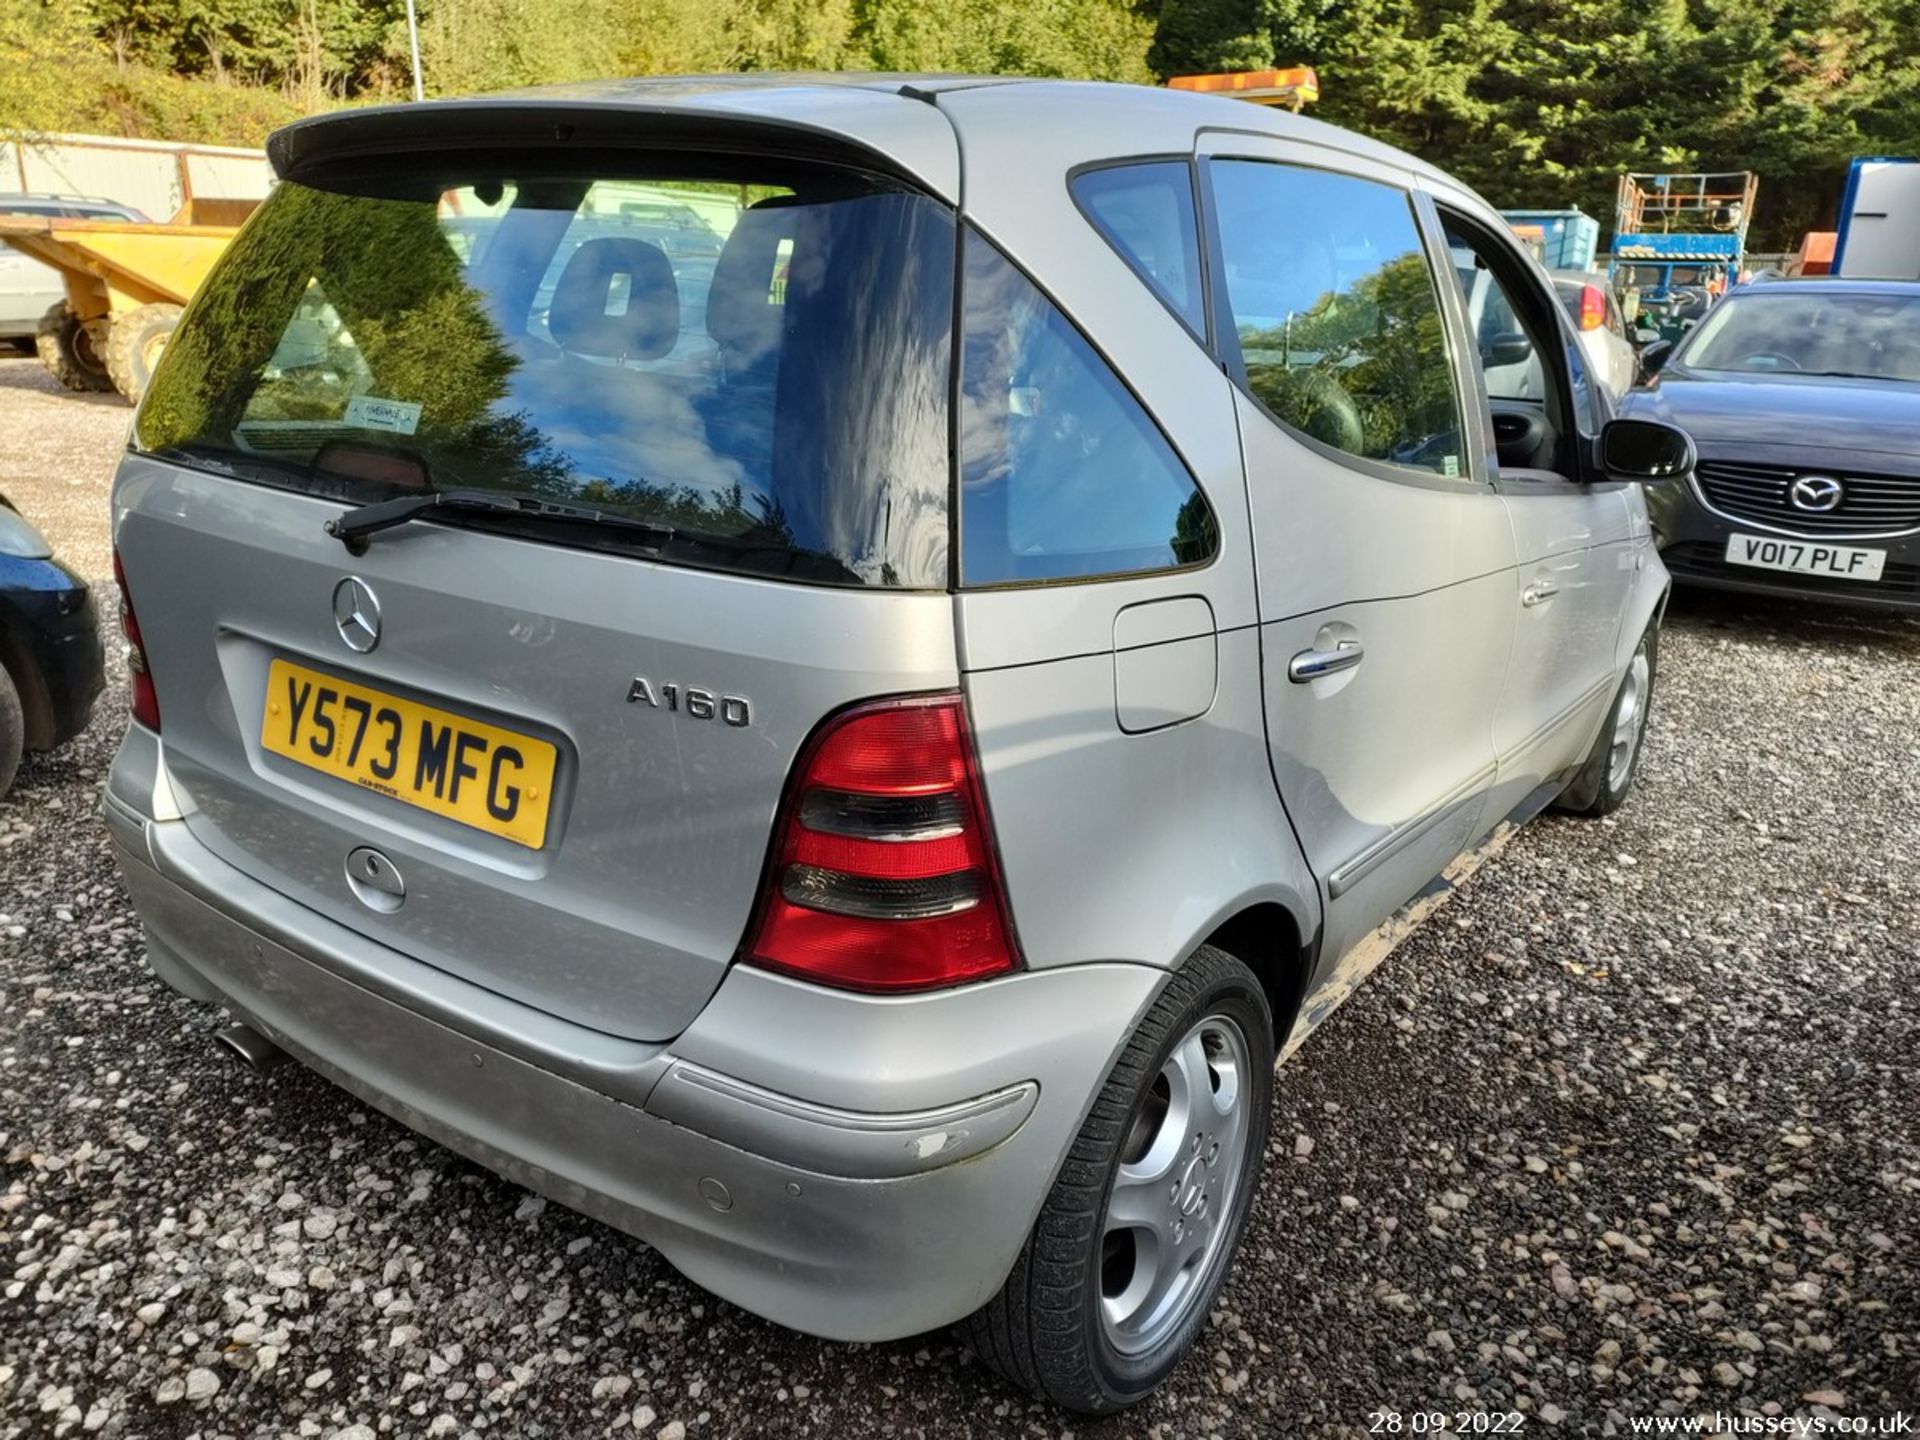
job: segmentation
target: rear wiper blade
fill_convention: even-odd
[[[656,546],[674,538],[676,532],[671,527],[612,512],[508,492],[468,489],[451,489],[403,496],[358,507],[326,522],[325,532],[343,542],[356,554],[364,550],[368,536],[435,512],[487,514],[523,520],[604,526],[643,534]]]

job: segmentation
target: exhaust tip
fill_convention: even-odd
[[[256,1073],[263,1074],[287,1062],[291,1057],[271,1041],[246,1024],[236,1023],[222,1028],[214,1036],[215,1043]]]

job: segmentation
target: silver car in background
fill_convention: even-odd
[[[66,291],[58,270],[0,242],[0,340],[30,349],[49,310],[66,301]],[[51,194],[0,193],[0,215],[96,219],[121,219],[144,222],[149,218],[137,210],[111,201],[88,197]]]
[[[1556,291],[1574,327],[1590,373],[1605,385],[1616,402],[1639,381],[1640,373],[1639,353],[1629,335],[1617,301],[1603,273],[1559,270],[1551,272]]]
[[[313,118],[272,138],[279,185],[192,304],[146,396],[113,493],[134,709],[104,805],[158,973],[233,1014],[227,1042],[261,1064],[287,1052],[413,1128],[650,1243],[694,1281],[764,1317],[828,1338],[891,1339],[958,1321],[989,1363],[1065,1407],[1106,1412],[1147,1395],[1203,1330],[1261,1177],[1276,1056],[1351,986],[1342,962],[1493,828],[1546,807],[1605,814],[1632,785],[1667,589],[1639,486],[1689,468],[1687,437],[1657,422],[1609,421],[1558,300],[1492,209],[1433,168],[1327,125],[1204,96],[1067,82],[762,77],[586,86]],[[665,186],[699,209],[698,226],[609,225]],[[1506,320],[1481,334],[1461,272],[1501,290]],[[1492,367],[1520,374],[1515,396],[1488,394]]]

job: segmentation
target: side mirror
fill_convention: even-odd
[[[1662,338],[1659,331],[1648,327],[1641,327],[1634,330],[1631,337],[1635,345],[1643,347],[1661,342]]]
[[[1673,342],[1657,337],[1644,345],[1639,354],[1640,365],[1643,375],[1651,375],[1658,372],[1665,364],[1670,357],[1674,347]]]
[[[1533,350],[1531,342],[1526,335],[1516,332],[1502,332],[1494,335],[1481,351],[1482,364],[1488,368],[1500,368],[1525,363],[1532,358]]]
[[[1658,482],[1685,476],[1693,470],[1697,457],[1693,441],[1685,431],[1660,421],[1624,418],[1611,420],[1603,428],[1599,442],[1600,466],[1607,478],[1615,481]]]

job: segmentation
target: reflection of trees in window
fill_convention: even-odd
[[[242,420],[340,419],[351,391],[327,362],[278,373],[266,369],[311,285],[317,289],[340,326],[327,344],[358,351],[352,368],[373,376],[379,395],[421,405],[417,447],[429,456],[439,445],[460,452],[464,483],[487,484],[495,474],[510,471],[515,488],[552,491],[567,484],[567,463],[548,452],[538,431],[521,416],[495,414],[518,362],[485,309],[482,295],[465,283],[460,259],[441,231],[433,203],[368,200],[287,183],[273,199],[274,224],[248,227],[224,260],[219,282],[204,290],[195,323],[182,328],[147,397],[141,419],[143,441],[152,449],[195,440],[223,443]]]
[[[1341,291],[1324,294],[1310,310],[1290,316],[1283,325],[1241,334],[1251,389],[1263,404],[1288,424],[1330,445],[1373,458],[1390,458],[1456,426],[1453,391],[1442,323],[1428,266],[1419,252],[1389,261]]]
[[[576,502],[644,515],[648,520],[676,530],[779,547],[793,547],[794,538],[790,522],[777,498],[758,493],[749,495],[739,482],[715,491],[688,485],[659,484],[640,479],[592,479],[570,491]]]
[[[1200,564],[1211,558],[1218,546],[1218,526],[1214,513],[1202,494],[1196,489],[1180,507],[1176,514],[1174,532],[1170,544],[1177,563],[1181,565]]]

